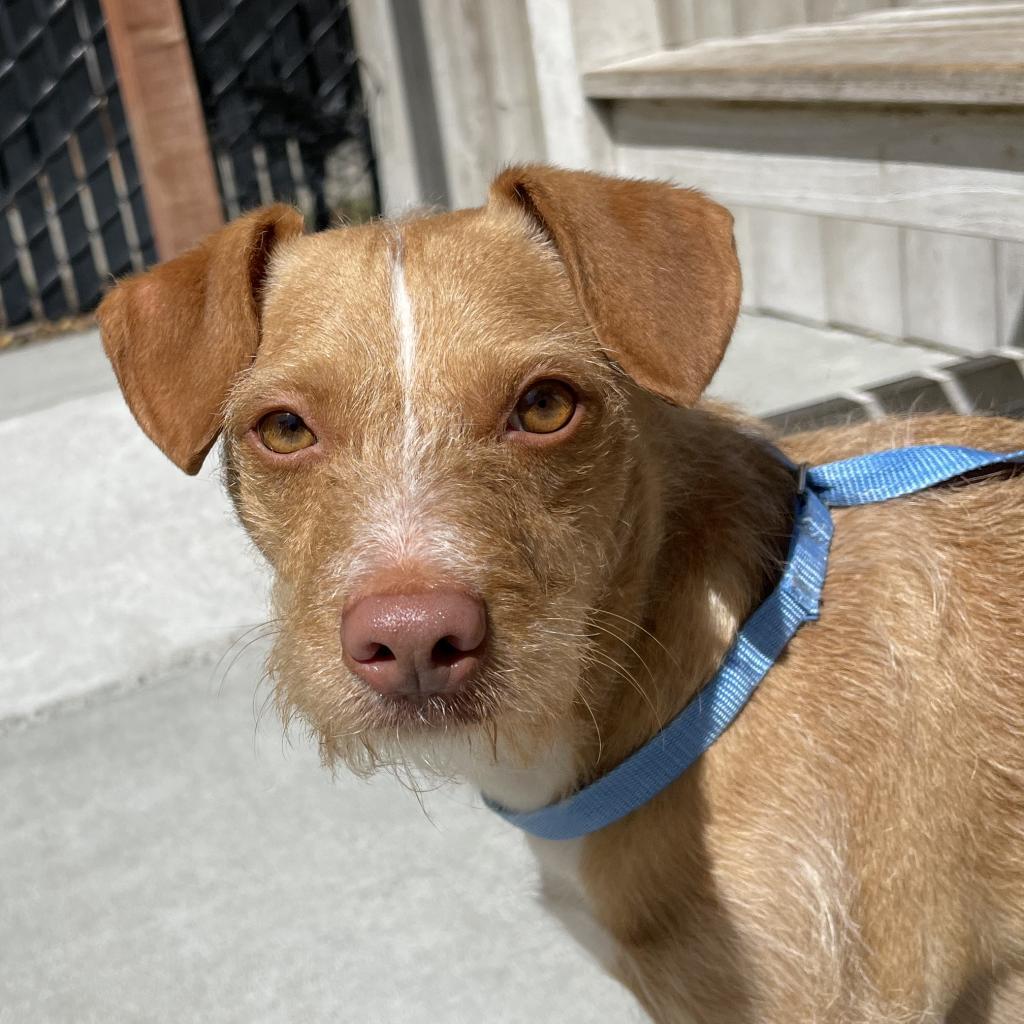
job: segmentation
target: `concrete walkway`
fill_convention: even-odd
[[[213,467],[194,480],[181,474],[141,435],[121,401],[94,334],[0,354],[0,780],[0,1023],[9,1024],[108,1022],[471,1022],[616,1022],[642,1019],[629,997],[599,971],[531,898],[535,874],[520,837],[481,809],[471,793],[452,787],[427,797],[428,820],[414,797],[388,776],[367,784],[343,775],[332,783],[301,736],[285,746],[272,711],[255,727],[261,705],[259,641],[230,668],[234,640],[265,619],[266,577],[229,508]],[[859,347],[805,327],[747,320],[712,390],[761,413],[940,360],[934,353],[871,342]]]
[[[300,736],[290,749],[271,715],[256,735],[253,692],[260,666],[250,657],[220,686],[220,672],[187,670],[152,679],[150,685],[50,717],[0,738],[0,772],[6,796],[0,804],[0,1021],[9,1024],[145,1022],[377,1022],[395,1024],[641,1021],[628,996],[588,961],[533,898],[534,872],[523,842],[464,790],[451,788],[430,796],[426,818],[413,795],[388,776],[366,784],[344,774],[332,783]]]

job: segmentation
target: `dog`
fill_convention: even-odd
[[[683,709],[717,669],[741,625],[777,580],[793,527],[795,478],[751,421],[700,399],[727,346],[739,307],[740,279],[729,213],[696,190],[526,165],[501,172],[482,208],[304,234],[300,214],[279,204],[244,215],[184,255],[116,285],[98,310],[104,345],[139,425],[180,468],[194,474],[221,435],[227,485],[241,521],[274,570],[280,633],[269,662],[284,720],[300,719],[317,739],[325,763],[365,773],[388,767],[469,779],[490,800],[516,812],[542,807],[605,775]],[[837,512],[821,621],[800,630],[732,726],[681,778],[625,818],[580,840],[531,840],[548,904],[657,1021],[714,1024],[1020,1024],[1024,1010],[1024,479],[1011,476]],[[791,460],[815,464],[895,445],[953,442],[1006,451],[1024,447],[1019,422],[933,416],[814,431],[780,443]]]

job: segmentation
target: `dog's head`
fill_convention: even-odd
[[[241,520],[274,569],[280,630],[270,664],[282,708],[311,725],[326,757],[364,768],[395,758],[430,759],[444,743],[528,756],[572,723],[593,638],[592,617],[638,570],[645,510],[659,506],[658,480],[644,471],[660,419],[695,402],[720,361],[738,311],[739,277],[728,212],[692,190],[536,166],[503,172],[482,209],[303,235],[298,213],[280,206],[257,210],[226,227],[192,252],[117,286],[99,309],[103,338],[129,404],[146,433],[183,469],[194,474],[221,433],[230,486]]]

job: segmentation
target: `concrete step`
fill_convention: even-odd
[[[771,317],[742,314],[722,364],[709,387],[709,396],[736,405],[755,416],[768,417],[785,410],[815,403],[870,382],[905,375],[950,361],[950,354],[919,346],[878,340],[838,330],[808,326]]]

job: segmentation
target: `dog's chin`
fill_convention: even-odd
[[[561,741],[575,720],[575,705],[586,658],[586,646],[578,639],[582,629],[564,631],[558,643],[550,643],[550,629],[541,622],[531,624],[513,644],[493,646],[481,673],[463,689],[413,699],[380,695],[350,673],[329,642],[318,642],[316,636],[284,631],[270,652],[267,667],[275,688],[276,705],[285,724],[303,725],[319,748],[322,762],[331,771],[346,769],[364,777],[380,770],[397,770],[401,773],[427,771],[435,777],[473,779],[478,769],[504,766],[527,768],[546,758],[551,747]]]
[[[475,775],[474,769],[508,763],[526,767],[533,761],[537,752],[552,744],[564,725],[564,709],[559,713],[559,702],[523,691],[511,692],[496,679],[485,679],[456,693],[431,695],[420,698],[382,696],[365,689],[346,688],[351,698],[325,716],[290,700],[288,696],[301,694],[305,688],[278,684],[278,703],[285,722],[303,721],[319,746],[322,762],[332,770],[343,768],[363,777],[384,770],[430,775],[435,778],[464,780]]]
[[[396,731],[408,735],[428,734],[482,726],[500,717],[501,701],[481,687],[474,686],[455,693],[439,693],[420,696],[370,696],[374,706],[368,715],[379,722],[374,731],[392,733]]]

